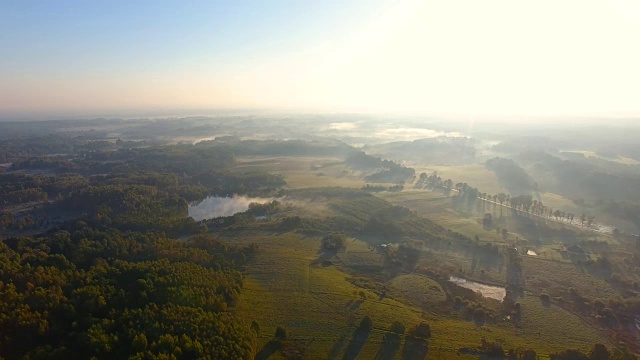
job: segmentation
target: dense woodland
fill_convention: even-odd
[[[46,236],[10,238],[1,243],[0,258],[3,265],[0,275],[0,295],[2,307],[0,353],[4,358],[68,358],[83,354],[100,358],[165,358],[171,355],[181,358],[250,358],[255,350],[257,333],[224,311],[236,302],[242,287],[242,277],[238,268],[253,255],[254,248],[228,248],[212,238],[202,237],[186,242],[178,242],[157,233],[121,232],[114,228],[96,229],[79,220]]]

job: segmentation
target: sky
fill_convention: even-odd
[[[433,0],[382,0],[135,1],[60,1],[0,0],[0,115],[49,114],[118,114],[140,111],[148,112],[183,109],[196,113],[202,109],[277,109],[291,111],[453,114],[480,116],[640,116],[640,1],[634,0]]]

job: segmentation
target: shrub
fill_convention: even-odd
[[[474,321],[478,324],[484,324],[484,323],[486,320],[486,314],[484,310],[485,309],[479,308],[474,311],[473,316]]]
[[[278,340],[282,341],[287,339],[288,335],[286,329],[283,327],[279,326],[276,328],[275,335],[275,339]]]
[[[333,251],[344,250],[346,247],[346,240],[347,240],[345,235],[341,233],[332,233],[322,238],[322,247],[326,250]]]

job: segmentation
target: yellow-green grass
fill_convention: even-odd
[[[640,162],[634,159],[626,157],[620,156],[614,158],[604,157],[597,154],[596,152],[583,150],[584,151],[563,151],[569,153],[578,153],[583,155],[588,158],[596,158],[628,165],[636,165],[640,164]]]
[[[545,244],[538,246],[531,246],[526,248],[535,251],[538,256],[528,256],[536,260],[551,260],[564,262],[568,262],[568,260],[564,259],[560,252],[562,249],[563,245],[554,243],[555,244]]]
[[[634,233],[638,231],[638,229],[632,222],[602,211],[598,209],[594,211],[593,209],[584,210],[580,208],[572,201],[560,195],[552,193],[542,193],[542,200],[544,204],[554,209],[558,209],[566,212],[570,212],[576,214],[576,219],[574,219],[574,224],[578,224],[580,215],[583,213],[596,217],[596,222],[608,225],[609,226],[615,227],[629,233]]]
[[[424,190],[406,190],[401,192],[385,192],[377,193],[376,195],[392,203],[412,208],[413,209],[425,214],[433,212],[439,212],[445,206],[451,204],[451,197],[435,192]]]
[[[562,246],[558,244],[550,244],[532,248],[539,256],[525,256],[525,276],[529,278],[527,288],[533,291],[540,291],[549,286],[576,287],[584,294],[594,297],[610,298],[619,294],[606,281],[586,273],[575,265],[563,259],[558,250]],[[486,231],[479,222],[479,217],[469,217],[447,207],[451,200],[438,201],[439,196],[429,192],[411,191],[398,194],[390,193],[379,195],[392,203],[405,206],[417,211],[419,215],[424,215],[444,227],[460,233],[472,238],[477,234],[482,241],[489,241],[497,243],[503,243],[504,239],[494,231]],[[463,257],[447,254],[445,259],[432,263],[432,267],[451,270],[462,269],[472,278],[479,278],[479,266],[475,272],[471,272],[471,260]],[[486,269],[484,276],[485,280],[500,281],[504,277],[495,270]],[[599,234],[595,239],[608,241],[614,248],[619,243],[613,238]],[[510,216],[507,210],[504,215],[509,229]],[[513,240],[519,234],[511,233],[508,240]],[[564,226],[550,221],[549,226]],[[596,236],[592,233],[587,234],[591,236]]]
[[[576,205],[572,201],[561,195],[553,193],[542,193],[541,198],[542,202],[547,206],[553,209],[558,209],[562,211],[576,213],[577,217],[579,217],[579,211]]]
[[[250,267],[237,313],[249,320],[256,320],[260,323],[262,331],[261,341],[263,345],[271,338],[276,326],[281,325],[286,327],[293,339],[314,339],[308,350],[309,358],[327,358],[335,344],[342,335],[349,340],[357,324],[364,315],[372,316],[375,330],[360,354],[365,358],[373,358],[379,347],[382,334],[396,320],[403,322],[407,326],[412,326],[420,321],[420,311],[406,307],[400,302],[390,299],[379,301],[377,295],[353,285],[347,281],[348,275],[333,267],[312,266],[313,261],[317,258],[318,240],[304,239],[300,236],[288,234],[280,237],[264,237],[259,239],[260,253],[254,264]],[[360,290],[364,292],[366,299],[360,303]]]
[[[235,167],[239,169],[258,169],[268,171],[273,171],[277,172],[284,171],[291,171],[310,170],[312,165],[319,166],[323,166],[327,164],[336,163],[340,161],[339,159],[330,157],[314,157],[272,156],[246,156],[244,157],[239,157]]]
[[[439,305],[446,300],[446,295],[444,291],[438,283],[424,276],[415,274],[406,274],[394,278],[390,283],[390,296],[398,299],[408,304],[418,307],[433,305]]]
[[[423,255],[423,258],[419,261],[418,266],[424,268],[429,268],[460,277],[485,283],[500,285],[504,285],[506,280],[505,271],[505,267],[499,268],[496,266],[490,267],[486,267],[476,261],[474,267],[474,260],[467,256],[451,251],[433,251],[433,250]]]
[[[320,218],[334,214],[334,211],[330,208],[328,200],[325,198],[317,198],[313,200],[309,200],[298,198],[286,197],[281,200],[286,207],[284,211],[278,214],[280,216],[305,216],[311,218]]]
[[[558,209],[565,212],[569,212],[575,214],[574,225],[579,224],[579,216],[584,213],[590,216],[596,216],[596,223],[606,224],[606,225],[617,228],[625,232],[634,233],[638,231],[638,229],[632,222],[610,214],[600,209],[582,209],[569,199],[561,195],[553,193],[541,193],[541,201],[547,206],[553,209]],[[612,240],[609,236],[606,240],[610,242]]]
[[[494,209],[492,205],[487,204],[484,211],[492,214],[495,219],[502,218],[505,223],[501,225],[511,231],[506,241],[493,230],[487,230],[481,225],[482,212],[470,212],[457,210],[452,208],[451,198],[439,193],[423,190],[411,190],[398,193],[386,192],[376,194],[380,197],[395,205],[401,205],[416,211],[419,215],[430,219],[444,227],[472,238],[477,234],[481,240],[496,243],[509,243],[517,238],[527,241],[526,237],[511,230],[518,226],[512,226],[511,209],[498,207]],[[557,222],[550,219],[545,220],[550,227],[569,227],[574,231],[584,232],[585,237],[609,242],[610,246],[616,246],[620,243],[609,235],[594,233],[578,227]],[[560,196],[553,194],[545,194],[548,199],[552,199],[555,205],[570,201]],[[562,259],[556,251],[549,251],[544,255],[549,258]],[[607,223],[609,219],[602,215]],[[633,225],[625,224],[629,228]]]
[[[438,193],[427,191],[405,191],[400,193],[380,193],[377,195],[395,205],[400,205],[416,211],[418,215],[426,217],[446,228],[472,238],[478,235],[481,241],[486,241],[500,243],[505,243],[505,240],[493,230],[488,231],[481,226],[481,217],[476,214],[472,214],[455,210],[451,206],[451,198]],[[505,213],[509,210],[505,209]]]
[[[352,176],[342,176],[329,173],[322,171],[291,171],[287,172],[280,172],[280,174],[284,176],[289,188],[305,188],[328,187],[362,188],[366,183],[360,178]]]
[[[439,175],[442,179],[451,179],[454,183],[466,183],[482,192],[494,194],[502,192],[507,193],[509,192],[500,185],[496,176],[493,172],[485,168],[485,166],[481,164],[475,164],[471,165],[451,166],[424,165],[422,166],[413,166],[417,174],[424,172],[430,175],[433,171],[437,171]]]
[[[446,228],[464,235],[473,238],[477,235],[481,241],[497,243],[507,243],[511,239],[515,238],[514,234],[510,235],[507,240],[493,230],[488,230],[482,227],[479,217],[461,217],[451,210],[438,215],[430,216],[431,219],[442,226]]]
[[[376,193],[377,196],[395,205],[400,205],[416,211],[421,216],[428,216],[441,214],[442,212],[451,210],[451,197],[439,193],[426,190],[407,190],[409,191],[395,192],[386,192]]]
[[[509,191],[500,186],[497,178],[494,173],[487,169],[482,164],[473,164],[475,165],[450,166],[418,165],[414,167],[417,173],[425,172],[429,174],[436,170],[443,179],[451,178],[455,183],[464,182],[479,189],[479,191],[494,194],[501,192],[508,193]],[[576,213],[578,216],[584,212],[569,199],[561,195],[553,193],[541,193],[542,201],[546,206],[568,212]],[[634,232],[638,229],[631,222],[627,221],[601,213],[588,214],[595,215],[599,220],[596,221],[620,228],[628,232]],[[593,156],[598,157],[595,153],[586,151],[576,151],[585,154],[585,156]],[[609,160],[624,163],[629,163],[629,160],[636,162],[632,159],[621,159]],[[431,212],[435,212],[432,208]]]
[[[383,258],[382,254],[370,247],[363,241],[356,239],[351,239],[347,242],[347,246],[346,250],[338,255],[338,263],[353,269],[361,269],[364,271],[371,268],[380,268],[383,264]]]
[[[260,348],[272,338],[276,326],[281,325],[288,329],[291,338],[295,341],[310,343],[307,349],[307,358],[329,358],[333,351],[334,358],[341,358],[360,319],[366,315],[372,317],[374,329],[360,352],[359,358],[365,359],[374,358],[380,348],[383,334],[396,321],[400,322],[408,329],[424,320],[431,325],[433,335],[430,342],[429,359],[460,359],[456,352],[460,347],[477,347],[482,338],[494,341],[504,341],[505,347],[532,347],[542,354],[562,350],[569,345],[586,350],[600,339],[595,331],[585,326],[576,329],[568,327],[557,332],[573,333],[567,342],[561,337],[553,339],[543,334],[549,330],[544,326],[556,327],[576,323],[571,314],[564,312],[560,321],[535,322],[535,318],[531,319],[531,325],[522,329],[517,329],[507,322],[479,327],[472,323],[460,319],[458,315],[445,316],[424,312],[418,308],[389,297],[380,298],[375,294],[352,284],[348,279],[350,275],[333,266],[312,265],[318,257],[319,238],[307,238],[294,234],[271,236],[254,234],[250,237],[239,235],[229,240],[233,243],[255,241],[259,246],[258,256],[248,267],[240,302],[235,310],[239,316],[247,321],[257,320],[261,326]],[[406,288],[410,278],[395,279],[395,287]],[[402,346],[396,354],[396,359],[401,357]],[[365,295],[365,300],[361,298],[360,291]],[[276,354],[271,358],[278,359],[280,355]],[[340,337],[345,339],[340,347]],[[419,280],[415,286],[422,286]]]
[[[547,307],[541,301],[538,296],[530,295],[516,300],[521,304],[522,314],[521,327],[515,330],[518,337],[529,338],[534,338],[539,342],[546,344],[551,348],[558,347],[579,349],[587,353],[595,343],[603,343],[610,347],[611,344],[604,336],[602,332],[594,327],[578,316],[553,304]]]
[[[610,214],[605,212],[598,212],[597,214],[593,214],[596,218],[596,222],[608,225],[618,229],[624,232],[632,234],[637,233],[640,229],[634,223],[630,221]]]
[[[286,179],[288,188],[329,187],[334,187],[339,186],[344,187],[359,188],[365,185],[363,178],[363,174],[352,170],[342,164],[340,159],[328,157],[289,157],[267,156],[253,156],[249,157],[240,157],[237,161],[236,170],[262,170],[281,175]],[[314,171],[311,167],[315,167]]]
[[[609,283],[602,279],[591,275],[572,263],[564,261],[550,260],[544,258],[527,256],[523,258],[523,270],[527,280],[527,289],[539,292],[548,288],[559,286],[567,289],[571,287],[575,288],[581,293],[591,298],[596,298],[607,299],[615,297],[618,293]]]

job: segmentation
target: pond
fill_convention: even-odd
[[[221,217],[231,216],[237,213],[247,211],[250,203],[267,203],[273,200],[269,198],[252,198],[248,197],[235,195],[231,197],[208,197],[197,204],[193,204],[188,207],[188,215],[197,221]]]
[[[504,287],[502,287],[487,285],[468,280],[461,278],[451,276],[449,281],[457,285],[474,291],[479,292],[485,297],[495,299],[501,301],[503,300],[506,294],[506,291]]]

